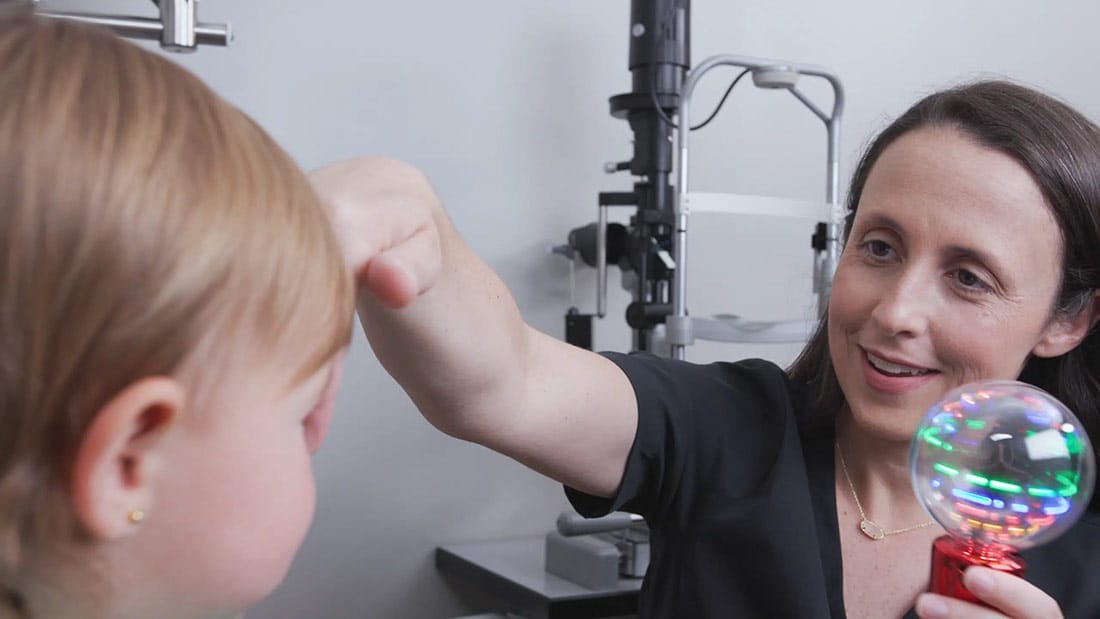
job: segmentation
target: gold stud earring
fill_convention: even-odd
[[[146,515],[144,511],[139,509],[135,509],[128,512],[127,518],[130,523],[135,525],[139,524],[145,520]]]

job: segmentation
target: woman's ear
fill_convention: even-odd
[[[1035,356],[1048,358],[1060,356],[1076,348],[1093,329],[1100,320],[1100,291],[1094,291],[1092,296],[1085,308],[1072,317],[1057,318],[1048,325],[1044,334],[1032,351]]]
[[[112,540],[128,535],[152,507],[153,488],[163,455],[165,434],[174,427],[182,414],[185,402],[183,389],[175,380],[165,377],[152,377],[138,380],[121,391],[97,412],[79,445],[73,471],[72,499],[78,523],[97,540]]]

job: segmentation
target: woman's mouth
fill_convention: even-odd
[[[878,392],[895,396],[899,396],[921,387],[934,379],[940,372],[933,369],[891,361],[864,350],[863,374],[867,385]]]
[[[933,373],[931,369],[902,365],[888,361],[869,352],[865,352],[869,364],[882,374],[895,377],[921,376]]]

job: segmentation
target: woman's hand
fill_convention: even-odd
[[[485,445],[578,490],[609,497],[619,485],[638,423],[636,394],[625,374],[612,361],[548,336],[527,325],[505,283],[462,241],[424,175],[410,165],[384,158],[361,158],[328,165],[310,175],[314,188],[328,208],[358,286],[357,310],[361,325],[376,357],[407,393],[428,421],[450,435]]]
[[[916,605],[916,612],[921,619],[1002,619],[1006,617],[1014,619],[1061,619],[1063,615],[1056,601],[1047,594],[1022,578],[988,568],[974,566],[967,569],[963,577],[963,583],[968,590],[992,608],[986,608],[949,597],[928,593],[919,596]]]
[[[346,258],[360,288],[369,290],[381,303],[392,308],[405,307],[438,282],[442,267],[442,255],[437,217],[444,217],[439,199],[422,173],[409,164],[381,157],[363,157],[330,164],[311,173],[310,178],[315,190],[330,213],[334,228],[341,240]]]

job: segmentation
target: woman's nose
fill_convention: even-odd
[[[915,271],[901,271],[896,278],[884,283],[878,290],[878,297],[871,315],[872,320],[878,328],[891,337],[914,337],[922,334],[928,329],[929,311],[935,292],[934,282]]]

